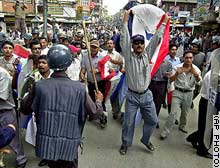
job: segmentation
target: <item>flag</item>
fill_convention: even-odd
[[[110,72],[109,64],[108,64],[111,57],[108,55],[105,56],[105,57],[98,62],[98,68],[101,76],[101,80],[109,80],[118,74],[118,71],[116,71]]]
[[[142,34],[145,38],[145,43],[146,47],[147,47],[151,39],[157,30],[161,25],[163,21],[164,15],[165,17],[165,12],[161,9],[153,5],[149,4],[140,4],[142,5],[138,5],[131,8],[132,12],[130,15],[128,22],[128,28],[130,36],[131,37],[137,34]],[[168,52],[169,46],[169,32],[170,22],[168,21],[165,27],[163,38],[162,38],[160,43],[157,47],[153,56],[150,62],[151,66],[151,77],[155,74],[159,67],[162,62],[166,56]]]
[[[18,44],[16,44],[14,48],[14,54],[20,57],[24,58],[28,58],[30,54],[30,52],[25,48]]]

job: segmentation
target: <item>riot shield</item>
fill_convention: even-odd
[[[206,123],[206,127],[205,131],[204,140],[205,145],[207,148],[208,149],[211,147],[212,141],[213,120],[213,115],[214,115],[218,113],[216,108],[215,107],[216,98],[218,90],[218,84],[220,72],[220,47],[212,52],[211,69],[211,76],[209,90],[209,98],[207,112]]]
[[[21,101],[25,94],[26,93],[28,92],[28,84],[31,83],[32,83],[32,78],[31,74],[32,76],[33,66],[33,62],[32,60],[28,60],[28,61],[21,70],[21,71],[18,77],[18,109],[20,109],[20,105]]]

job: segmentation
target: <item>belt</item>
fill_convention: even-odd
[[[188,92],[192,92],[192,90],[188,90],[176,87],[175,86],[175,90],[177,90],[184,93]]]
[[[143,90],[145,91],[141,92],[134,91],[129,88],[128,89],[129,91],[134,93],[137,94],[143,94],[147,92],[148,90],[149,89]]]
[[[152,83],[158,84],[156,83],[160,84],[163,83],[167,83],[167,81],[159,81],[151,80],[151,84]]]

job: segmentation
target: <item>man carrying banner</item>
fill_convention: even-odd
[[[110,40],[107,40],[106,46],[107,50],[103,51],[102,54],[106,56],[107,55],[111,56],[110,57],[108,63],[107,61],[107,66],[109,73],[116,71],[116,75],[112,77],[109,81],[110,81],[110,89],[108,95],[111,95],[112,93],[116,88],[119,82],[121,74],[120,72],[121,68],[123,70],[124,68],[122,67],[123,63],[123,57],[116,51],[115,50],[115,45],[113,40],[109,39]],[[117,119],[118,118],[118,114],[120,110],[119,108],[118,97],[116,97],[114,101],[111,101],[111,105],[113,114],[113,119]]]
[[[126,81],[128,85],[128,91],[126,96],[126,100],[125,111],[122,129],[122,143],[121,147],[119,151],[121,155],[126,155],[128,147],[132,145],[132,143],[134,132],[135,117],[139,107],[144,121],[143,132],[143,136],[141,141],[150,151],[154,151],[154,146],[150,141],[150,137],[157,124],[157,116],[155,107],[151,91],[148,88],[150,81],[150,60],[153,56],[156,49],[157,44],[159,44],[164,32],[166,23],[168,22],[169,18],[167,15],[164,15],[163,22],[160,27],[154,35],[151,40],[145,51],[145,40],[144,36],[139,34],[133,35],[130,40],[127,25],[128,21],[131,10],[125,12],[123,23],[124,22],[123,34],[122,43],[122,52],[125,57]],[[131,49],[132,46],[133,52]]]

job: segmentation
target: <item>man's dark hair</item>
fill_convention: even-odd
[[[49,40],[45,37],[43,36],[39,38],[39,41],[44,39],[44,40],[48,41]]]
[[[187,50],[183,53],[183,57],[185,57],[186,54],[191,53],[192,53],[194,57],[195,53],[191,50]]]
[[[178,50],[178,46],[175,44],[170,44],[169,46],[169,50],[171,50],[171,48],[176,47]]]
[[[90,42],[95,40],[99,41],[98,40],[97,38],[93,38],[89,40],[91,41]]]
[[[106,41],[106,45],[108,41],[112,41],[114,45],[115,43],[113,39],[109,39]]]
[[[2,44],[1,48],[2,46],[2,48],[6,45],[11,45],[14,49],[14,44],[10,41],[4,41]]]
[[[65,41],[71,42],[70,41],[68,37],[64,37],[63,39],[63,43]]]
[[[37,45],[40,44],[41,45],[39,40],[32,40],[30,44],[30,48],[32,49],[33,45]]]
[[[81,45],[81,42],[77,41],[72,41],[71,44],[75,46],[78,45],[82,46]]]
[[[47,56],[48,55],[40,55],[38,58],[38,60],[43,59],[47,61],[48,61]]]

